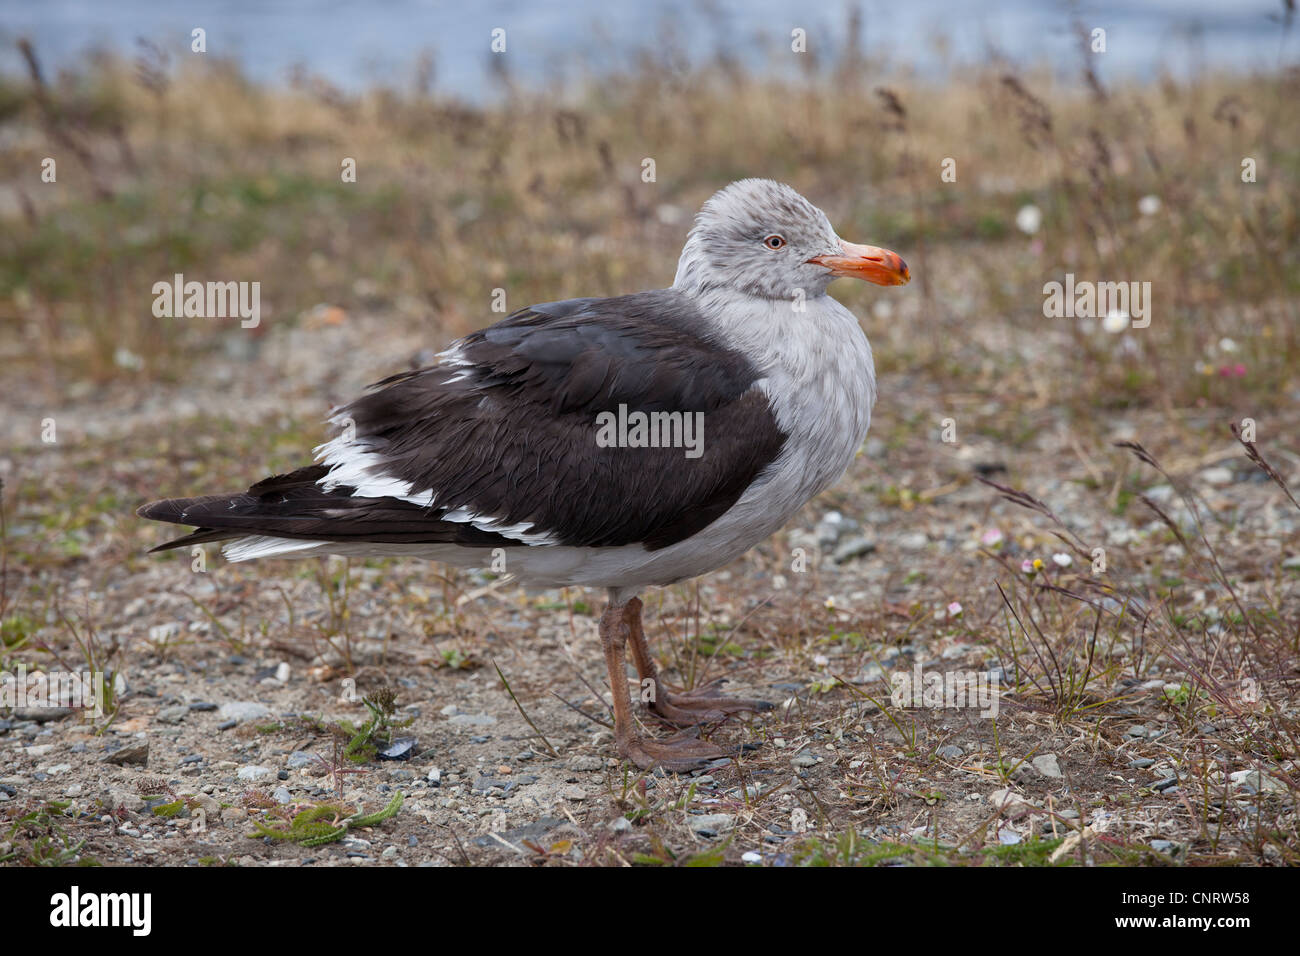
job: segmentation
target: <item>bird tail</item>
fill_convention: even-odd
[[[323,507],[349,497],[353,489],[340,487],[326,492],[318,483],[329,470],[322,464],[298,469],[285,475],[272,476],[253,485],[246,492],[160,500],[148,503],[136,510],[139,516],[168,523],[197,526],[195,531],[152,548],[150,554],[196,544],[234,539],[252,535],[267,535],[292,538],[311,538],[313,526],[318,531]]]
[[[478,548],[520,545],[518,540],[462,522],[444,520],[443,511],[392,497],[357,497],[354,487],[339,484],[325,488],[320,482],[331,471],[327,465],[314,465],[265,479],[242,493],[161,500],[142,505],[137,512],[143,518],[197,527],[195,531],[152,548],[150,553],[215,541],[241,540],[225,549],[232,561],[292,553],[303,554],[333,545],[448,544]]]

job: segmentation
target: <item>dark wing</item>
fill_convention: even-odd
[[[538,543],[601,547],[641,543],[654,550],[685,539],[725,513],[778,454],[786,440],[757,381],[761,374],[744,355],[702,334],[706,324],[691,301],[670,289],[609,299],[580,299],[534,306],[459,341],[435,366],[390,377],[333,416],[350,434],[325,446],[327,474],[301,470],[307,481],[282,501],[264,493],[240,520],[239,532],[325,539],[391,541],[399,525],[405,541],[445,541],[464,531],[463,544],[494,547]],[[600,413],[618,414],[624,412],[703,414],[702,455],[689,459],[682,447],[601,447],[597,441]],[[274,505],[284,511],[271,526],[255,527],[258,508]],[[206,527],[232,528],[218,509],[208,507]],[[311,532],[294,530],[293,519],[310,513]],[[328,526],[335,521],[349,533],[343,539]],[[373,511],[374,538],[366,529]]]

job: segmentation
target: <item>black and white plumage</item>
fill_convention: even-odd
[[[654,670],[640,638],[638,591],[699,575],[728,563],[778,529],[797,509],[841,475],[865,438],[876,393],[871,350],[854,316],[825,292],[834,277],[847,274],[890,286],[908,281],[906,265],[892,252],[840,241],[823,213],[789,187],[766,180],[743,180],[723,189],[705,204],[684,248],[672,288],[605,299],[578,299],[532,306],[449,346],[430,367],[393,376],[331,416],[340,433],[317,450],[317,464],[259,482],[245,493],[156,501],[138,512],[148,518],[197,526],[198,531],[155,549],[221,540],[230,559],[323,554],[416,555],[463,566],[486,566],[491,549],[505,548],[507,570],[527,586],[603,586],[612,601],[602,622],[622,752],[639,764],[681,768],[705,760],[700,740],[657,744],[630,734],[608,645],[632,640],[638,671]],[[688,416],[704,425],[698,457],[687,457],[681,447],[605,447],[597,440],[599,415],[621,411]],[[659,711],[678,721],[702,715],[713,720],[732,711],[714,691],[665,697]]]

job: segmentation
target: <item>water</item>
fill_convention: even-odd
[[[798,63],[789,51],[792,28],[806,29],[809,50],[835,52],[845,44],[848,3],[718,0],[705,4],[665,0],[612,4],[607,0],[483,0],[281,0],[204,0],[188,3],[141,0],[0,0],[0,71],[21,70],[12,40],[31,37],[47,71],[75,67],[96,46],[135,56],[141,36],[169,51],[174,61],[190,55],[190,29],[205,28],[208,52],[237,58],[248,75],[265,82],[283,82],[296,64],[353,91],[376,82],[409,85],[422,52],[433,53],[434,88],[481,101],[500,89],[492,80],[490,34],[498,26],[506,30],[508,72],[523,86],[619,69],[636,50],[669,48],[693,62],[708,61],[719,49],[750,67],[769,65],[771,51],[780,51],[777,62]],[[863,1],[859,42],[864,51],[924,75],[941,77],[951,65],[979,62],[996,53],[1022,66],[1049,63],[1064,72],[1078,72],[1078,40],[1071,23],[1105,28],[1107,52],[1094,60],[1103,79],[1156,76],[1164,70],[1181,77],[1204,68],[1243,70],[1295,65],[1297,42],[1283,27],[1282,0],[1080,0],[1074,3],[1025,0],[966,3],[945,0]]]

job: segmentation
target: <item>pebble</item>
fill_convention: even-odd
[[[1063,777],[1063,773],[1059,765],[1057,755],[1048,753],[1040,755],[1033,758],[1032,763],[1033,768],[1040,774],[1045,777],[1058,779]]]
[[[186,717],[190,709],[186,704],[181,704],[161,709],[157,714],[156,719],[160,722],[170,724],[178,724]]]
[[[815,528],[815,536],[820,547],[824,550],[829,550],[835,547],[841,536],[853,526],[850,522],[846,522],[842,515],[835,510],[827,513]]]
[[[237,779],[248,782],[256,781],[268,778],[274,776],[276,772],[271,768],[258,765],[246,765],[238,769],[236,773]]]
[[[278,804],[285,805],[292,802],[292,796],[287,787],[278,787],[273,791],[272,796]]]
[[[127,790],[110,788],[105,794],[103,800],[104,805],[110,809],[124,808],[128,811],[135,812],[145,809],[145,801],[138,793]]]
[[[1155,762],[1154,758],[1142,757],[1130,761],[1129,766],[1135,769],[1144,769],[1153,766]]]
[[[1125,736],[1138,739],[1143,739],[1150,735],[1150,730],[1144,725],[1133,725],[1126,731]]]
[[[691,815],[687,817],[687,826],[698,835],[705,836],[716,836],[733,828],[735,820],[734,816],[730,814],[719,813],[713,814]]]
[[[1165,791],[1177,785],[1178,781],[1177,776],[1169,776],[1161,779],[1152,784],[1152,788],[1158,791]]]
[[[790,759],[790,764],[796,768],[807,768],[815,766],[820,762],[820,758],[805,749]]]
[[[272,717],[272,711],[263,704],[253,701],[232,701],[221,704],[218,715],[222,720],[240,723]]]
[[[875,552],[877,545],[875,540],[864,536],[855,536],[846,540],[835,548],[831,559],[837,564],[843,564],[854,559]]]
[[[566,768],[570,770],[582,772],[591,772],[603,769],[604,765],[604,759],[599,756],[574,754],[566,763]]]
[[[1222,466],[1216,466],[1204,470],[1199,474],[1202,480],[1211,485],[1221,486],[1231,484],[1235,479],[1233,471],[1229,468]]]
[[[899,549],[906,550],[921,550],[927,547],[928,543],[928,538],[924,532],[911,532],[902,535],[898,538],[896,544]]]
[[[497,718],[491,715],[485,714],[477,714],[457,713],[449,718],[449,723],[458,726],[485,726],[492,725],[497,723]]]
[[[142,766],[147,766],[150,745],[146,742],[131,746],[124,747],[107,755],[101,759],[103,763],[119,766],[135,765]]]
[[[305,767],[315,765],[319,762],[315,754],[303,751],[295,751],[290,753],[286,761],[286,767],[291,770],[301,769]]]
[[[998,789],[991,792],[987,798],[988,803],[994,806],[1009,810],[1021,804],[1027,804],[1027,801],[1020,795],[1009,789]]]
[[[1263,774],[1258,770],[1243,770],[1229,773],[1229,779],[1234,786],[1245,788],[1258,792],[1283,792],[1287,789],[1282,782],[1267,774]]]
[[[411,759],[415,750],[417,738],[411,737],[402,737],[394,740],[390,746],[377,754],[378,759],[390,761],[405,761]]]
[[[937,750],[937,756],[943,759],[952,761],[957,760],[964,756],[964,752],[961,747],[954,745],[947,745]]]
[[[1176,854],[1180,846],[1175,842],[1163,839],[1152,839],[1149,845],[1158,852],[1172,854]]]
[[[762,863],[762,858],[761,854],[755,851],[746,851],[741,858],[744,863],[753,864]]]

